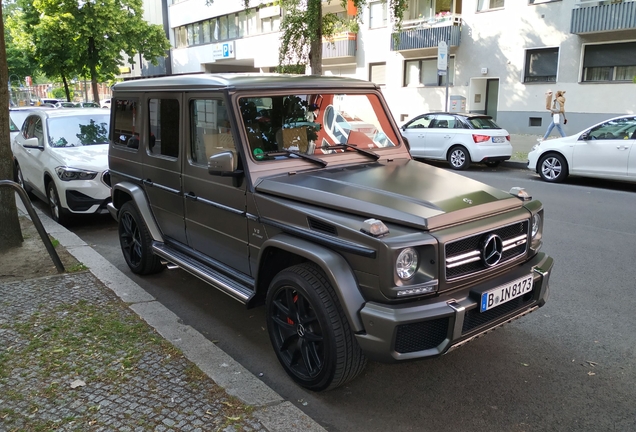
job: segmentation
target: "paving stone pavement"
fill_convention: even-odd
[[[88,271],[10,282],[0,282],[0,431],[164,431],[213,431],[326,432],[323,428],[292,403],[284,399],[196,330],[182,323],[176,316],[78,237],[36,209],[46,231],[80,262],[88,267]],[[85,309],[90,309],[94,315],[113,312],[124,322],[140,325],[160,343],[146,343],[136,340],[123,345],[135,344],[133,354],[99,345],[90,351],[75,350],[60,363],[55,356],[69,353],[46,344],[51,333],[73,320],[87,319]],[[85,328],[81,333],[66,336],[77,345],[92,333]],[[7,358],[22,358],[20,364],[7,364]],[[26,216],[26,212],[16,195],[20,215]],[[239,406],[247,409],[237,412]]]

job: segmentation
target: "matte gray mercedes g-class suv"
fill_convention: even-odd
[[[111,213],[118,222],[121,247],[130,269],[139,275],[159,272],[170,262],[250,307],[264,304],[270,341],[283,368],[301,386],[318,391],[336,387],[358,376],[368,359],[389,362],[438,356],[544,305],[548,294],[548,280],[554,260],[542,252],[543,206],[518,187],[505,192],[459,175],[413,160],[379,88],[371,82],[337,77],[250,74],[222,75],[201,74],[130,81],[114,85],[111,109],[109,161],[112,187]]]

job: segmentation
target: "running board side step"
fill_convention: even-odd
[[[222,292],[239,301],[245,304],[254,296],[254,291],[226,276],[221,273],[181,252],[167,246],[163,243],[154,241],[152,245],[153,252],[158,256],[174,264],[218,289]]]

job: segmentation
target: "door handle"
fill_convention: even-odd
[[[193,192],[189,192],[183,196],[187,199],[189,199],[195,201],[197,200],[197,197]]]
[[[143,179],[142,182],[144,185],[149,186],[153,186],[153,183],[151,179]]]

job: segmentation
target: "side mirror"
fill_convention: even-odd
[[[34,137],[35,138],[30,138],[25,140],[22,147],[26,148],[44,150],[44,146],[39,145],[39,141],[38,138]]]
[[[220,152],[209,157],[208,162],[208,171],[210,175],[229,176],[237,177],[243,174],[243,170],[236,170],[237,161],[236,161],[234,153],[230,151]]]

